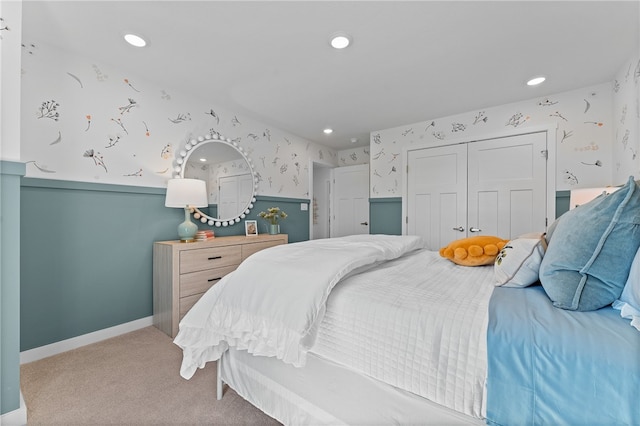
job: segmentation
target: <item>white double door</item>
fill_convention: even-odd
[[[407,155],[407,184],[404,210],[405,214],[404,234],[421,235],[431,250],[437,250],[454,240],[475,235],[492,235],[507,239],[531,232],[545,232],[548,197],[547,190],[547,132],[533,133],[439,147],[408,150]]]

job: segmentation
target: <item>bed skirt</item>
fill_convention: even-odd
[[[286,425],[314,424],[345,424],[390,425],[394,424],[449,425],[483,425],[484,421],[454,411],[406,391],[390,386],[372,378],[357,373],[345,367],[311,353],[308,354],[307,364],[302,368],[296,368],[271,357],[251,356],[245,351],[238,351],[232,348],[224,354],[221,369],[222,380],[244,398],[262,411]]]

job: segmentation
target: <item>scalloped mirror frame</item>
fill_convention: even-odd
[[[195,219],[210,226],[225,227],[238,223],[248,215],[256,202],[256,196],[258,184],[258,179],[253,164],[251,160],[243,149],[237,142],[233,141],[228,138],[224,138],[217,134],[207,134],[189,140],[181,151],[176,156],[173,178],[184,178],[185,167],[189,158],[194,151],[194,148],[202,144],[212,142],[220,142],[226,144],[237,151],[247,163],[253,180],[253,192],[250,200],[247,206],[237,216],[229,218],[213,218],[195,207],[190,207]]]

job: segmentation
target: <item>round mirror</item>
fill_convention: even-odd
[[[253,207],[257,186],[257,178],[251,161],[241,147],[235,142],[222,138],[218,135],[205,135],[191,140],[185,144],[185,148],[176,157],[175,177],[199,179],[206,182],[209,206],[205,208],[194,208],[193,212],[196,219],[211,226],[227,226],[236,223],[245,218]]]

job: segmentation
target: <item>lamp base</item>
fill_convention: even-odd
[[[195,242],[195,234],[197,233],[198,229],[197,225],[190,221],[190,209],[187,207],[185,207],[185,221],[181,223],[178,227],[178,235],[181,242]]]

